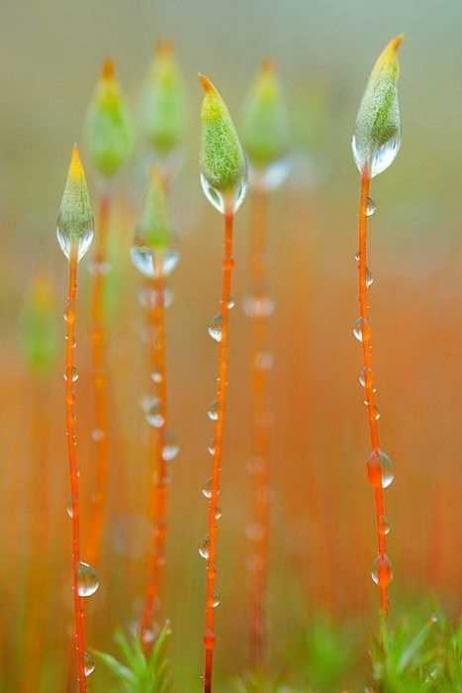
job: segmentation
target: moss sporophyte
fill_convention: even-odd
[[[371,178],[385,170],[393,161],[397,154],[400,143],[400,123],[397,88],[398,70],[397,50],[403,40],[401,35],[390,41],[378,59],[371,73],[358,113],[352,142],[353,156],[360,173],[360,189],[358,243],[358,277],[359,315],[353,330],[354,337],[362,346],[362,368],[358,380],[364,391],[364,402],[367,408],[369,434],[371,451],[367,463],[367,475],[374,492],[377,553],[371,572],[372,579],[379,587],[381,612],[387,614],[389,606],[389,586],[393,576],[391,563],[387,553],[387,536],[390,526],[385,513],[384,491],[392,482],[394,477],[391,459],[380,447],[378,420],[380,416],[376,403],[376,390],[372,359],[372,337],[369,304],[369,289],[372,284],[372,277],[368,264],[368,218],[375,213],[376,207],[369,195]]]

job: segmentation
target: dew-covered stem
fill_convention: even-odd
[[[85,693],[87,689],[85,673],[85,622],[82,598],[78,590],[80,562],[80,516],[79,493],[79,470],[78,465],[75,402],[75,387],[74,382],[75,364],[74,360],[75,346],[76,324],[77,272],[78,267],[77,250],[74,244],[69,260],[68,291],[66,310],[65,382],[66,432],[72,514],[72,586],[75,624],[74,643],[77,667],[77,677],[79,693]]]
[[[150,500],[150,514],[152,536],[147,558],[147,583],[144,606],[140,626],[141,637],[145,650],[149,651],[153,643],[152,630],[156,607],[161,611],[163,600],[163,576],[165,564],[165,553],[167,522],[167,503],[168,473],[166,455],[167,395],[166,339],[165,318],[165,277],[162,265],[162,255],[157,255],[155,259],[156,266],[155,277],[146,281],[147,295],[152,296],[152,300],[148,300],[146,317],[148,330],[149,367],[153,382],[153,394],[157,403],[156,414],[160,425],[150,428],[150,456],[152,461],[153,481]]]
[[[370,442],[372,454],[380,454],[379,437],[379,431],[376,402],[376,392],[372,367],[372,336],[369,317],[368,254],[368,208],[371,177],[367,166],[361,175],[360,190],[358,268],[360,322],[362,353],[365,401],[367,409]],[[378,462],[368,466],[369,479],[374,489],[374,495],[378,557],[386,558],[386,533],[382,528],[385,516],[384,507],[384,484],[383,473]],[[381,609],[384,613],[388,613],[389,603],[388,587],[389,583],[389,576],[384,566],[379,568],[377,583],[379,588]]]
[[[224,251],[222,265],[222,286],[220,304],[221,330],[221,338],[218,344],[218,371],[216,396],[217,410],[217,416],[214,427],[214,435],[211,482],[210,492],[208,500],[208,529],[207,552],[205,617],[204,645],[205,657],[204,682],[204,693],[211,693],[212,687],[213,661],[216,637],[215,632],[215,618],[217,563],[217,542],[218,536],[217,517],[219,510],[220,479],[224,440],[227,402],[229,358],[229,316],[231,297],[233,262],[233,241],[234,209],[226,207],[224,217],[225,222],[224,235]]]
[[[250,551],[251,607],[250,616],[250,643],[252,663],[257,668],[261,667],[265,659],[266,643],[266,601],[268,562],[268,546],[270,517],[269,498],[269,465],[270,431],[268,417],[268,368],[263,367],[262,359],[268,352],[268,320],[270,311],[268,310],[266,256],[267,248],[266,233],[267,193],[258,187],[253,191],[250,242],[250,298],[252,310],[247,311],[251,321],[250,382],[251,396],[251,465],[250,469],[254,484],[253,497],[252,520],[249,529]]]
[[[107,495],[108,473],[108,397],[106,338],[104,319],[104,295],[106,282],[107,254],[107,240],[109,227],[111,204],[111,196],[104,192],[100,200],[99,222],[95,239],[95,248],[93,260],[93,278],[91,290],[91,352],[92,384],[94,404],[94,426],[92,434],[96,463],[96,482],[91,504],[91,512],[88,542],[86,551],[89,562],[93,565],[97,564],[100,554]]]

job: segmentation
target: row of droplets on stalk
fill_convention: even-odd
[[[391,485],[394,479],[393,464],[389,455],[379,448],[372,451],[367,461],[367,475],[369,483],[374,487],[381,486],[384,490]],[[371,571],[371,577],[374,583],[378,585],[389,584],[393,578],[390,558],[384,553],[378,555],[374,560]],[[355,321],[352,332],[356,341],[362,343],[363,339],[364,319],[360,317]],[[378,533],[383,536],[389,535],[391,529],[389,521],[385,515],[381,515],[378,520]],[[368,379],[373,374],[366,367],[362,367],[358,377],[358,382],[361,388],[366,389]],[[367,197],[366,216],[370,217],[375,214],[377,207],[372,198]],[[368,289],[373,285],[374,279],[369,269],[366,267],[366,285]],[[376,421],[380,419],[381,413],[375,405],[373,415]],[[366,396],[364,400],[364,405],[369,408],[369,403]],[[355,261],[359,264],[359,252],[355,257]],[[373,392],[377,392],[374,387]]]

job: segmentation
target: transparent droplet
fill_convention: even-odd
[[[369,217],[373,216],[375,213],[377,208],[375,203],[373,199],[370,197],[367,198],[366,209],[366,216]]]
[[[164,446],[162,450],[162,457],[165,462],[169,462],[174,460],[177,456],[180,450],[180,447],[177,440],[176,436],[172,433],[168,432],[165,437],[165,442]]]
[[[223,322],[221,314],[216,314],[209,323],[208,328],[208,333],[216,342],[220,342],[222,340],[222,336]]]
[[[361,343],[363,340],[364,326],[365,328],[366,323],[364,319],[360,317],[355,322],[353,328],[353,335],[356,340]]]
[[[201,490],[202,495],[208,500],[212,498],[212,480],[210,477],[203,486]]]
[[[369,482],[375,487],[382,486],[384,489],[390,486],[394,479],[393,465],[389,456],[381,450],[374,450],[371,454],[367,462],[367,472]]]
[[[212,601],[212,606],[213,608],[217,608],[221,604],[221,600],[219,596],[216,593]]]
[[[94,442],[98,442],[104,439],[105,438],[105,434],[104,430],[96,428],[91,433],[91,437]]]
[[[76,382],[79,378],[79,374],[77,369],[75,366],[70,369],[71,370],[67,369],[66,370],[64,374],[64,378],[66,381],[71,380],[72,382]]]
[[[162,373],[159,371],[154,371],[151,375],[151,377],[154,383],[158,384],[162,382],[163,378]]]
[[[251,186],[259,190],[263,190],[268,192],[273,190],[280,186],[286,179],[290,170],[290,160],[286,158],[284,159],[280,159],[264,167],[250,167],[249,176]]]
[[[380,144],[376,144],[371,148],[370,141],[353,134],[352,143],[353,156],[358,169],[362,173],[367,167],[372,178],[384,171],[392,164],[398,153],[401,141],[400,130],[399,126],[391,130],[387,139]],[[397,101],[395,108],[398,108]]]
[[[155,428],[160,428],[165,424],[165,420],[160,402],[158,399],[154,398],[151,403],[149,407],[145,411],[145,416],[147,423],[151,426]]]
[[[376,421],[378,421],[381,417],[381,413],[377,406],[374,405],[373,410],[373,416]]]
[[[66,505],[66,513],[69,518],[72,519],[74,515],[73,512],[73,505],[71,501]]]
[[[131,249],[131,258],[134,265],[138,271],[146,277],[155,278],[169,276],[177,266],[180,258],[179,252],[175,250],[167,249],[161,251],[157,251],[141,243],[136,243]]]
[[[217,507],[216,510],[215,515],[215,519],[218,520],[222,518],[222,512],[221,508]]]
[[[374,282],[374,278],[369,269],[366,269],[366,276],[365,281],[367,289],[368,288],[370,288]]]
[[[381,535],[385,536],[389,534],[391,530],[390,524],[387,517],[385,515],[381,515],[379,518],[378,525],[378,531]]]
[[[360,255],[357,251],[354,257],[355,262],[358,264],[360,259]]]
[[[206,539],[204,539],[200,545],[198,550],[200,557],[206,560],[209,558],[209,541],[207,537]]]
[[[74,323],[76,319],[76,315],[75,312],[69,313],[69,311],[70,310],[66,309],[63,314],[63,317],[65,321],[71,324],[73,324]]]
[[[94,234],[93,228],[90,228],[84,231],[76,238],[65,230],[63,226],[60,225],[60,219],[58,219],[57,232],[57,238],[60,248],[68,260],[74,251],[77,255],[77,260],[80,261],[87,252],[92,242]]]
[[[248,296],[243,299],[243,311],[248,317],[255,318],[270,317],[274,311],[275,303],[270,297],[258,297]]]
[[[77,586],[78,595],[81,597],[89,597],[96,593],[100,585],[99,579],[97,574],[93,567],[87,563],[81,561],[79,564]]]
[[[261,351],[256,354],[254,363],[256,369],[264,371],[268,371],[272,369],[274,364],[274,356],[271,352],[267,351]]]
[[[366,388],[367,380],[367,376],[372,374],[370,369],[365,367],[363,367],[360,372],[358,376],[358,381],[360,385],[362,388]]]
[[[84,655],[84,673],[86,678],[87,678],[94,672],[95,668],[95,662],[93,656],[90,652],[86,651]]]
[[[374,583],[382,587],[388,586],[391,582],[393,578],[392,565],[389,557],[385,554],[379,554],[373,563],[371,571],[371,577]]]
[[[245,198],[247,190],[247,176],[245,175],[241,180],[231,195],[226,196],[212,186],[201,171],[200,178],[201,186],[204,193],[209,202],[221,213],[223,214],[230,208],[234,213],[237,212]]]
[[[212,440],[208,446],[208,451],[211,456],[215,455],[216,449],[216,445],[214,440]]]
[[[217,401],[216,400],[211,403],[211,404],[208,410],[208,418],[212,421],[217,421],[219,417],[219,406]]]
[[[88,268],[89,272],[93,275],[106,275],[111,269],[111,265],[108,261],[99,262],[94,260],[88,264]]]
[[[227,304],[228,309],[231,310],[235,307],[235,302],[234,298],[230,298]]]

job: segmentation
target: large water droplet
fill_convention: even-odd
[[[233,212],[237,212],[245,198],[247,190],[247,176],[243,177],[231,195],[227,197],[211,185],[202,172],[201,171],[200,178],[201,186],[204,193],[209,202],[221,213],[224,214],[229,206]]]
[[[223,322],[221,314],[216,314],[209,323],[208,328],[208,333],[216,342],[220,342],[222,339]]]
[[[374,450],[371,454],[367,462],[367,473],[369,482],[376,487],[381,486],[385,489],[391,485],[394,479],[393,464],[389,456],[381,450]]]
[[[219,405],[217,401],[216,400],[211,403],[211,404],[208,410],[208,418],[212,421],[217,421],[219,417]]]
[[[384,171],[392,164],[398,153],[401,141],[400,130],[398,126],[395,129],[391,130],[389,136],[386,141],[380,144],[375,144],[372,149],[369,140],[365,141],[353,134],[352,143],[353,156],[358,169],[362,173],[367,167],[372,178]]]
[[[199,547],[198,552],[201,558],[205,559],[206,561],[209,557],[209,542],[208,538],[207,538],[202,541],[202,542]]]
[[[367,325],[366,321],[361,317],[359,317],[355,322],[352,330],[354,338],[359,342],[362,343],[364,334],[364,329]]]
[[[371,577],[374,583],[382,587],[387,587],[391,582],[393,578],[392,565],[389,557],[385,554],[379,554],[373,563],[371,571]]]
[[[243,299],[243,303],[242,305],[244,313],[249,317],[254,318],[270,317],[274,311],[275,303],[270,297],[260,297],[248,296]]]
[[[94,672],[95,668],[95,662],[93,656],[90,652],[85,652],[84,659],[84,673],[86,678],[87,678]]]
[[[87,563],[81,561],[78,570],[77,587],[78,595],[81,597],[89,597],[96,593],[100,585],[99,579],[97,574],[93,567]]]
[[[88,229],[81,234],[78,239],[68,233],[60,224],[60,219],[58,219],[57,232],[57,237],[59,245],[66,258],[70,259],[72,253],[76,252],[78,261],[80,261],[87,252],[93,240],[94,232],[92,228]]]
[[[180,258],[178,251],[169,249],[158,251],[154,250],[148,246],[136,243],[131,250],[131,258],[134,265],[139,272],[147,277],[153,278],[170,275],[177,265]]]
[[[366,216],[369,217],[373,216],[375,213],[377,208],[375,203],[373,199],[370,197],[367,198],[366,207]]]

